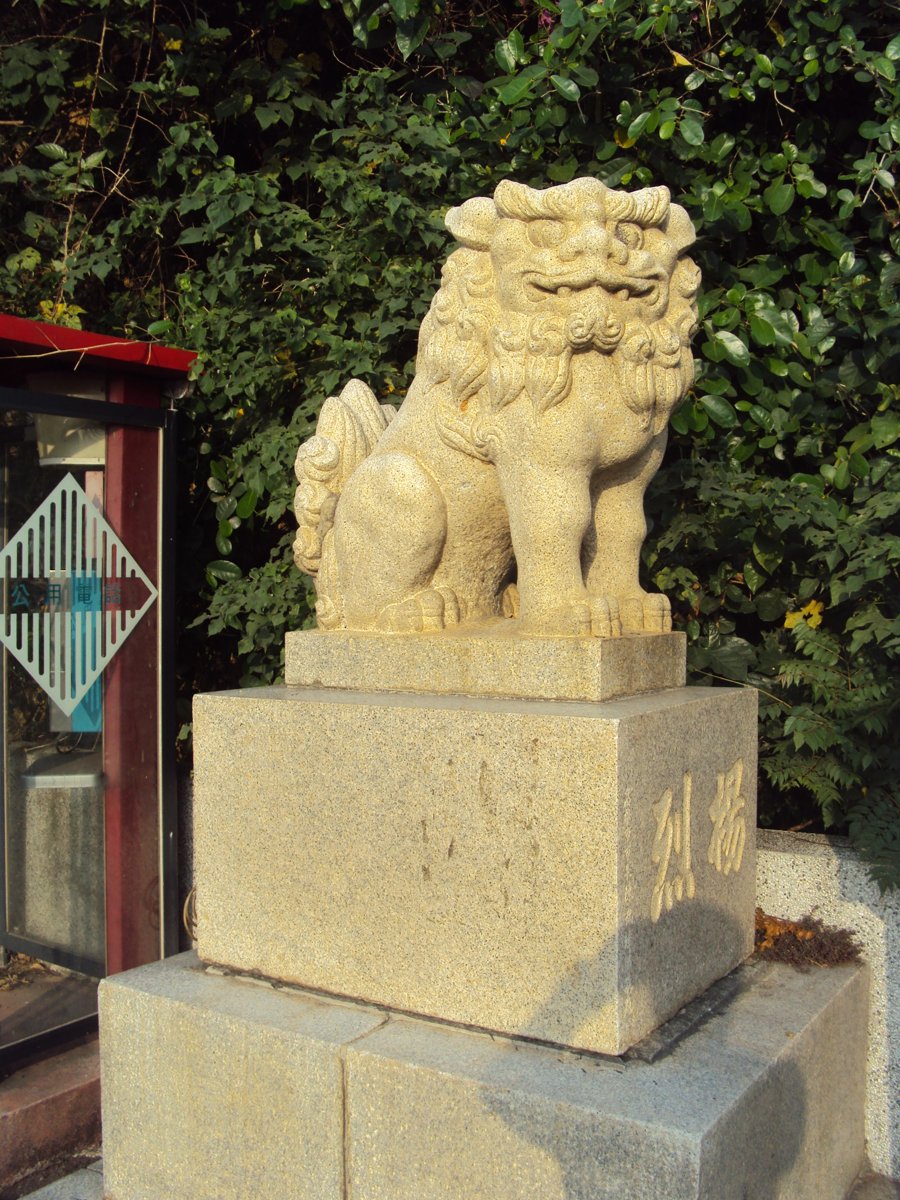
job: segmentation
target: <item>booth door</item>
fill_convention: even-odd
[[[160,957],[160,674],[158,596],[160,573],[160,431],[61,415],[9,410],[0,413],[2,448],[2,518],[0,524],[0,688],[2,692],[2,862],[0,866],[0,944],[31,976],[28,992],[43,1001],[18,1004],[0,1025],[0,1047],[83,1017],[96,1010],[96,982],[102,975]]]

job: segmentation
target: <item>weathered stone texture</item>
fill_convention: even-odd
[[[515,636],[515,622],[500,620],[478,629],[468,628],[406,637],[349,631],[298,631],[285,635],[285,677],[287,685],[447,695],[456,694],[534,699],[598,701],[685,686],[685,634],[628,635],[617,639]]]
[[[195,849],[199,888],[198,950],[203,960],[455,1022],[613,1054],[627,1048],[751,952],[755,887],[755,693],[746,689],[677,689],[603,705],[265,688],[199,697],[195,705]]]
[[[843,1200],[864,1160],[863,1106],[867,971],[854,966],[803,973],[768,963],[744,970],[739,993],[652,1064],[577,1054],[379,1012],[237,977],[209,975],[191,954],[107,980],[101,993],[106,1200],[346,1200],[678,1200]]]
[[[102,1103],[105,1190],[108,1200],[275,1200],[339,1200],[343,1185],[343,1090],[341,1046],[380,1024],[380,1014],[278,991],[270,987],[201,973],[192,953],[104,980],[100,992]]]

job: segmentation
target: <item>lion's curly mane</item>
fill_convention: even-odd
[[[696,322],[695,298],[700,274],[691,259],[679,258],[666,282],[665,302],[654,319],[618,318],[609,297],[595,288],[588,308],[565,319],[551,315],[529,316],[500,307],[489,239],[473,237],[455,217],[465,206],[448,214],[447,224],[464,245],[451,254],[443,268],[441,285],[420,328],[415,382],[433,395],[440,434],[446,442],[473,456],[490,462],[498,434],[498,415],[525,391],[538,415],[567,399],[572,383],[572,355],[591,350],[610,356],[620,371],[622,401],[656,431],[661,429],[693,380],[693,362],[689,346]],[[509,181],[499,185],[492,200],[481,199],[467,203],[494,207],[494,217],[519,220],[566,219],[574,210],[575,200],[566,186],[537,191]],[[631,194],[612,191],[596,180],[583,180],[602,198],[607,218],[651,230],[664,226],[670,210],[668,189],[655,187]]]

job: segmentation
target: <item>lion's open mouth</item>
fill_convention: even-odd
[[[568,276],[559,278],[530,272],[523,277],[527,294],[533,302],[541,301],[551,296],[566,297],[595,288],[599,288],[621,300],[626,300],[633,296],[644,296],[658,289],[658,281],[654,278],[643,278],[632,276],[593,274],[589,276]]]

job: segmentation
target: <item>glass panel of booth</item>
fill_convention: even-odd
[[[41,1018],[47,1029],[95,1011],[96,980],[109,971],[158,957],[160,940],[159,865],[159,489],[160,429],[101,423],[90,417],[9,409],[0,411],[0,701],[2,705],[2,870],[0,946],[35,965],[32,981],[48,990]],[[68,986],[51,988],[40,964],[52,964]],[[0,1035],[0,1049],[16,1037],[16,1009]],[[22,1026],[22,1039],[38,1032]]]

